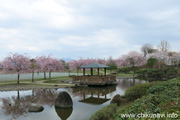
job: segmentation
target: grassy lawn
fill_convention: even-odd
[[[72,79],[72,77],[66,76],[62,76],[58,77],[52,77],[50,82],[48,77],[47,79],[46,77],[46,81],[43,83],[59,83],[60,84],[59,80],[64,80],[65,81],[71,79]],[[28,79],[24,80],[20,80],[20,84],[18,85],[40,85],[37,83],[32,83],[32,79]],[[8,85],[6,84],[11,85],[17,85],[17,80],[9,80],[5,81],[0,81],[0,85]],[[45,79],[43,78],[37,78],[33,80],[35,81],[34,82],[38,81],[42,81]],[[28,83],[22,83],[24,82],[30,82]]]

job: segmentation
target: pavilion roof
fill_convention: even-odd
[[[100,64],[96,63],[93,63],[79,67],[82,68],[107,68],[110,67],[102,64]]]

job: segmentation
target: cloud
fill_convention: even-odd
[[[71,57],[75,58],[80,57],[101,57],[106,58],[110,56],[114,57],[118,57],[123,54],[127,53],[132,50],[140,50],[141,45],[148,43],[152,44],[156,46],[161,40],[168,40],[173,43],[172,49],[179,50],[178,46],[174,44],[180,39],[179,31],[180,29],[180,9],[179,7],[180,1],[176,0],[172,1],[166,0],[138,0],[134,1],[130,0],[103,0],[85,0],[87,1],[79,0],[27,0],[0,0],[0,41],[1,55],[4,56],[9,52],[28,53],[31,55],[48,54],[53,54],[57,57]]]

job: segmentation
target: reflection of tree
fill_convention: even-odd
[[[10,98],[8,98],[4,99],[3,97],[2,102],[3,104],[2,109],[6,110],[5,111],[5,114],[8,115],[12,115],[14,119],[15,118],[16,118],[22,115],[23,115],[23,114],[28,112],[28,109],[31,104],[32,97],[31,96],[27,96],[22,98],[20,98],[19,94],[19,90],[18,93],[17,97],[13,96]]]
[[[35,97],[40,99],[37,101],[37,102],[42,105],[49,105],[51,108],[53,106],[58,94],[58,91],[57,91],[53,89],[44,89],[40,90],[36,90],[35,93]]]
[[[16,96],[12,96],[11,98],[3,98],[2,101],[2,109],[6,110],[5,111],[5,115],[12,115],[13,118],[16,118],[20,116],[28,113],[28,110],[32,103],[38,104],[41,105],[49,105],[51,107],[53,106],[56,98],[58,94],[58,92],[56,90],[52,89],[44,89],[40,90],[34,90],[32,91],[32,95],[27,95],[22,97],[21,98],[18,90],[17,94],[17,98]]]

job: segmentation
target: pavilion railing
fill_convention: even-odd
[[[109,75],[105,76],[91,76],[85,75],[87,76],[73,76],[73,82],[79,82],[85,84],[104,84],[111,83],[116,81],[116,76],[107,76]]]

